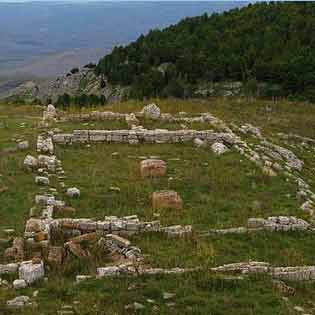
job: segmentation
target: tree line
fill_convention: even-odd
[[[192,95],[195,87],[204,82],[239,81],[246,82],[263,82],[280,86],[282,95],[315,100],[315,56],[314,52],[315,44],[315,5],[311,2],[271,2],[265,3],[250,4],[246,7],[225,12],[221,14],[204,15],[192,18],[188,18],[163,30],[151,30],[146,36],[142,35],[134,42],[124,47],[120,46],[114,48],[112,53],[102,58],[95,68],[96,74],[106,76],[111,83],[131,87],[131,96],[140,98],[145,97],[165,96],[188,97]]]

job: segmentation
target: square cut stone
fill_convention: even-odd
[[[183,207],[183,203],[181,198],[177,192],[173,191],[159,191],[153,193],[152,198],[153,208],[156,209],[172,209],[181,210]]]
[[[141,160],[140,166],[141,176],[144,177],[160,177],[165,175],[166,173],[166,165],[165,161],[156,159],[147,159],[142,161]]]

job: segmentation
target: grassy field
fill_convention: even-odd
[[[59,147],[57,154],[62,161],[67,174],[66,185],[80,187],[83,198],[67,201],[77,210],[77,215],[81,217],[96,217],[100,219],[106,215],[126,215],[137,214],[141,217],[152,220],[154,212],[152,208],[151,196],[154,191],[168,189],[177,191],[182,197],[184,204],[184,209],[180,211],[171,211],[165,210],[159,213],[163,224],[192,224],[197,228],[202,230],[217,227],[228,227],[244,225],[249,217],[256,216],[285,215],[293,215],[297,213],[298,204],[293,197],[295,185],[287,182],[281,176],[272,178],[266,176],[249,162],[236,153],[232,152],[220,157],[215,156],[208,148],[198,150],[189,144],[185,145],[147,145],[133,146],[117,144],[105,145],[100,144],[87,147],[81,146]],[[156,180],[142,179],[140,175],[140,157],[158,156],[167,162],[167,176]],[[121,192],[111,191],[109,187],[118,187]],[[112,158],[113,152],[119,152],[119,157]]]
[[[82,191],[79,199],[67,199],[59,188],[59,197],[77,210],[75,216],[101,219],[106,215],[121,215],[138,214],[141,219],[156,219],[157,213],[151,207],[151,192],[162,189],[171,189],[177,191],[183,199],[184,207],[182,211],[160,210],[158,214],[163,225],[182,224],[192,224],[195,232],[190,238],[174,239],[155,233],[136,235],[130,238],[133,244],[141,248],[147,263],[155,267],[201,267],[201,271],[182,276],[128,277],[91,281],[78,285],[74,283],[75,274],[89,272],[107,261],[80,260],[70,256],[61,270],[47,273],[49,281],[39,283],[32,287],[18,291],[0,286],[0,314],[55,314],[64,305],[72,305],[78,314],[230,314],[233,309],[238,314],[296,314],[293,305],[303,305],[309,314],[315,313],[312,303],[315,287],[313,283],[289,283],[296,291],[286,303],[267,277],[255,277],[243,280],[225,279],[208,271],[211,267],[226,263],[253,260],[266,261],[279,266],[315,265],[314,235],[307,233],[298,233],[231,235],[214,235],[204,236],[199,233],[213,228],[232,227],[244,225],[249,217],[267,217],[273,215],[294,215],[307,219],[311,219],[299,210],[299,204],[295,198],[296,186],[281,176],[267,177],[254,165],[233,151],[219,157],[214,155],[209,148],[196,148],[189,144],[168,145],[163,144],[134,146],[119,144],[104,145],[90,145],[57,146],[56,154],[62,162],[67,177],[64,181],[68,187],[78,187]],[[27,153],[35,155],[35,140],[38,133],[37,124],[42,111],[37,107],[0,105],[0,238],[4,228],[15,228],[17,235],[21,235],[38,187],[34,182],[34,176],[22,169],[23,159]],[[192,115],[208,111],[229,123],[251,123],[262,128],[264,134],[283,146],[288,145],[276,136],[277,132],[291,132],[315,138],[315,105],[289,102],[252,101],[245,99],[221,98],[206,100],[154,100],[164,112],[176,113],[184,110]],[[167,176],[158,180],[141,179],[139,165],[143,157],[158,156],[167,162]],[[67,133],[75,129],[123,129],[127,127],[125,121],[80,123],[68,122],[52,124],[51,128],[59,128]],[[32,299],[38,305],[21,311],[9,310],[5,307],[5,301],[18,295],[25,294],[31,296],[35,290],[39,290],[38,296]],[[292,150],[306,161],[303,175],[310,183],[314,184],[314,151],[312,147],[304,150],[297,142]],[[141,110],[146,103],[131,101],[101,108],[105,110],[128,112]],[[183,126],[149,122],[143,121],[144,128],[179,129]],[[26,151],[9,150],[16,145],[16,139],[30,140],[31,148]],[[194,124],[188,128],[211,129],[211,124]],[[168,300],[163,298],[164,292],[175,293],[174,297]],[[134,302],[144,304],[144,309],[134,310]],[[0,255],[6,247],[0,244]],[[114,191],[110,187],[119,187],[120,192]]]

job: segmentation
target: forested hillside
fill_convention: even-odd
[[[246,83],[254,89],[258,81],[268,83],[270,87],[278,86],[277,93],[287,96],[296,96],[308,99],[315,99],[315,57],[314,53],[315,43],[315,4],[298,2],[287,3],[265,3],[253,4],[241,9],[236,9],[220,14],[205,15],[186,19],[175,25],[162,30],[153,30],[146,36],[140,36],[138,40],[125,47],[115,47],[112,53],[102,58],[96,68],[97,74],[105,74],[112,84],[130,85],[132,96],[138,97],[149,96],[189,96],[195,87],[202,82],[241,81]]]

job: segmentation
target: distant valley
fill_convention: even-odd
[[[157,27],[161,28],[177,22],[184,17],[199,15],[205,12],[221,12],[233,7],[245,5],[245,2],[168,2],[167,4],[159,2],[111,2],[73,3],[34,2],[32,3],[0,3],[0,77],[6,79],[37,76],[38,77],[50,77],[65,73],[73,67],[83,65],[90,62],[97,62],[101,56],[107,53],[117,44],[125,44],[136,39],[139,35]]]

